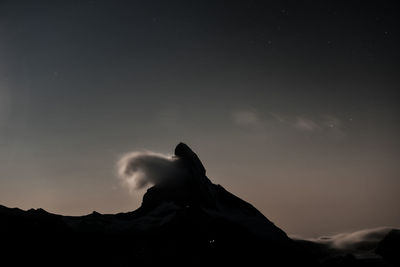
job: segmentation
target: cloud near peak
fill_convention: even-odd
[[[117,163],[117,170],[119,178],[122,180],[123,184],[127,186],[131,190],[140,189],[148,185],[154,185],[182,176],[184,173],[177,163],[177,158],[171,155],[167,155],[150,151],[145,151],[141,152],[131,152],[123,155]]]

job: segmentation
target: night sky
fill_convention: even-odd
[[[195,150],[204,164],[211,180],[254,205],[267,217],[288,233],[308,237],[380,226],[400,227],[400,137],[399,100],[400,71],[399,9],[385,1],[160,1],[0,1],[0,204],[25,209],[41,207],[50,212],[69,215],[79,215],[93,212],[112,213],[134,210],[139,206],[144,191],[130,192],[116,178],[116,163],[123,153],[144,149],[171,154],[177,142],[184,141]]]

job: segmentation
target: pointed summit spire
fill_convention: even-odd
[[[184,143],[181,142],[176,146],[175,151],[175,156],[187,162],[190,166],[193,172],[194,172],[200,176],[204,176],[206,175],[206,171],[202,163],[196,153],[194,153],[190,147]]]

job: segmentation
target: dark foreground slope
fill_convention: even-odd
[[[163,264],[179,266],[227,266],[231,265],[254,266],[313,266],[320,265],[321,253],[325,253],[324,249],[309,243],[295,242],[259,212],[256,208],[225,190],[222,186],[213,184],[206,176],[205,169],[195,153],[182,142],[175,148],[176,162],[186,173],[185,177],[151,187],[144,196],[142,206],[133,212],[105,215],[94,212],[91,215],[76,217],[51,214],[41,209],[24,211],[0,206],[0,235],[1,241],[0,264],[7,262],[9,266],[152,266]],[[344,266],[341,261],[330,261],[328,266]]]

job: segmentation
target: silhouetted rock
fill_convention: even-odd
[[[380,255],[386,260],[396,266],[400,266],[400,230],[396,229],[391,230],[378,245],[376,249],[376,253]]]

